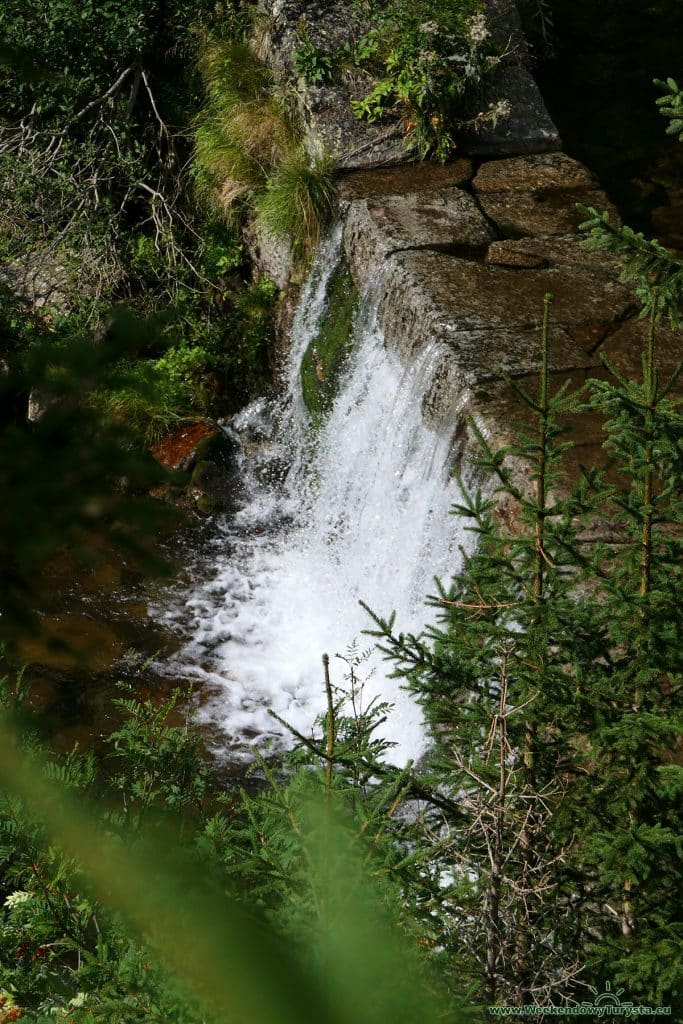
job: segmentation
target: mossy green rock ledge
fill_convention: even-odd
[[[309,346],[304,355],[301,366],[301,382],[303,399],[314,426],[318,427],[334,399],[339,379],[351,349],[353,326],[358,297],[348,270],[342,266],[333,272],[328,289],[328,308],[317,336]]]

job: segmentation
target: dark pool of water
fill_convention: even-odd
[[[39,714],[36,723],[43,736],[64,752],[78,743],[81,748],[100,748],[103,737],[118,725],[119,719],[113,703],[119,681],[133,684],[140,697],[164,698],[179,683],[156,672],[148,662],[170,656],[179,645],[178,637],[148,616],[148,602],[157,598],[169,584],[165,579],[147,579],[102,537],[93,563],[86,569],[66,550],[48,564],[39,580],[34,581],[35,607],[39,609],[36,625],[19,633],[9,655],[0,661],[0,674],[14,676],[19,665],[24,667],[24,679],[30,683],[30,706]],[[172,534],[158,539],[157,549],[181,574],[189,552],[201,544],[206,523],[190,521]]]
[[[562,136],[565,151],[590,166],[631,226],[654,236],[668,246],[683,250],[683,145],[664,133],[667,122],[658,112],[655,101],[661,93],[653,83],[653,78],[675,77],[683,86],[683,0],[565,0],[551,0],[554,22],[553,38],[554,58],[540,61],[534,72],[550,112]]]

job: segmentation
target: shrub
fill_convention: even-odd
[[[363,99],[351,102],[357,117],[372,121],[397,113],[403,118],[410,146],[416,150],[421,159],[431,154],[439,161],[446,160],[456,145],[455,133],[463,126],[463,108],[465,100],[473,94],[483,78],[501,60],[495,54],[482,6],[477,0],[461,0],[456,4],[445,4],[438,0],[420,0],[408,7],[397,0],[379,8],[370,1],[357,0],[356,7],[366,18],[374,15],[380,22],[371,38],[362,61],[377,79],[373,88]],[[500,104],[468,122],[475,127],[507,113],[507,107]]]

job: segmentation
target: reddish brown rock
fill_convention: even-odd
[[[161,439],[158,443],[151,448],[151,453],[161,465],[170,470],[186,470],[190,468],[194,460],[197,447],[202,440],[218,435],[216,428],[206,423],[199,422],[185,426]]]

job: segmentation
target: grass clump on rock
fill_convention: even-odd
[[[244,42],[208,37],[204,44],[198,65],[208,99],[196,122],[195,143],[195,175],[199,194],[232,218],[245,209],[253,211],[266,229],[276,236],[288,238],[296,258],[309,256],[318,240],[321,228],[331,212],[334,193],[331,162],[324,156],[312,157],[307,154],[285,97],[276,87],[271,72]]]

